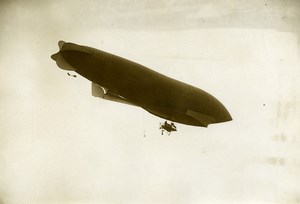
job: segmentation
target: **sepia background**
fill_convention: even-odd
[[[200,0],[167,0],[75,1],[71,0],[37,1],[15,1],[0,2],[0,154],[0,203],[149,203],[300,203],[300,117],[299,102],[300,86],[299,52],[300,4],[297,0],[276,1],[262,0],[246,1],[240,0],[214,1]],[[91,96],[91,83],[82,77],[68,77],[65,71],[58,68],[50,55],[58,51],[57,44],[59,40],[90,46],[127,58],[167,75],[198,87],[217,97],[231,113],[233,121],[202,128],[177,124],[178,132],[162,136],[158,128],[163,119],[154,116],[139,108],[102,100]]]

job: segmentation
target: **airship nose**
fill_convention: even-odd
[[[219,106],[219,108],[217,108],[218,112],[216,119],[217,119],[217,122],[224,122],[231,121],[232,119],[232,118],[229,112],[223,105],[223,104],[220,103]]]
[[[225,122],[233,120],[232,119],[232,118],[228,111],[227,110],[226,108],[226,113],[223,114],[223,121]]]

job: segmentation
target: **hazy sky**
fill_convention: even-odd
[[[1,1],[0,6],[0,158],[0,203],[187,203],[300,203],[300,197],[300,132],[299,89],[300,85],[299,52],[300,5],[297,0],[283,1],[241,1],[174,0],[108,1],[35,1]],[[159,123],[164,121],[139,108],[106,101],[91,96],[91,83],[82,77],[68,77],[65,71],[58,68],[50,55],[58,51],[57,43],[60,40],[86,45],[113,53],[147,66],[155,70],[203,89],[218,98],[227,107],[234,121],[202,128],[177,124],[179,131],[169,136],[160,136]]]

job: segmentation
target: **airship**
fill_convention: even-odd
[[[222,103],[213,96],[201,89],[169,77],[155,71],[142,65],[116,55],[90,47],[62,41],[58,41],[59,51],[51,56],[59,68],[69,71],[73,71],[91,81],[91,91],[93,96],[112,101],[136,106],[142,108],[152,114],[161,118],[172,122],[172,126],[166,122],[162,124],[160,128],[169,131],[177,131],[173,122],[192,126],[207,127],[211,124],[226,122],[232,120],[231,115]],[[69,76],[76,76],[68,73]]]

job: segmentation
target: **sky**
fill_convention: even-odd
[[[73,1],[69,0],[39,1],[34,0],[20,1],[13,0],[0,3],[0,159],[0,203],[69,203],[233,203],[300,203],[300,166],[299,85],[300,69],[299,52],[300,4],[297,0],[275,1],[255,1],[232,0],[220,1],[188,0],[94,1]],[[80,76],[76,78],[68,77],[65,71],[58,68],[50,56],[58,51],[57,44],[59,40],[85,45],[109,52],[139,63],[161,73],[203,89],[216,97],[224,104],[231,114],[233,121],[203,128],[177,124],[178,132],[162,136],[158,126],[164,120],[152,115],[140,108],[103,100],[91,96],[91,82]]]

